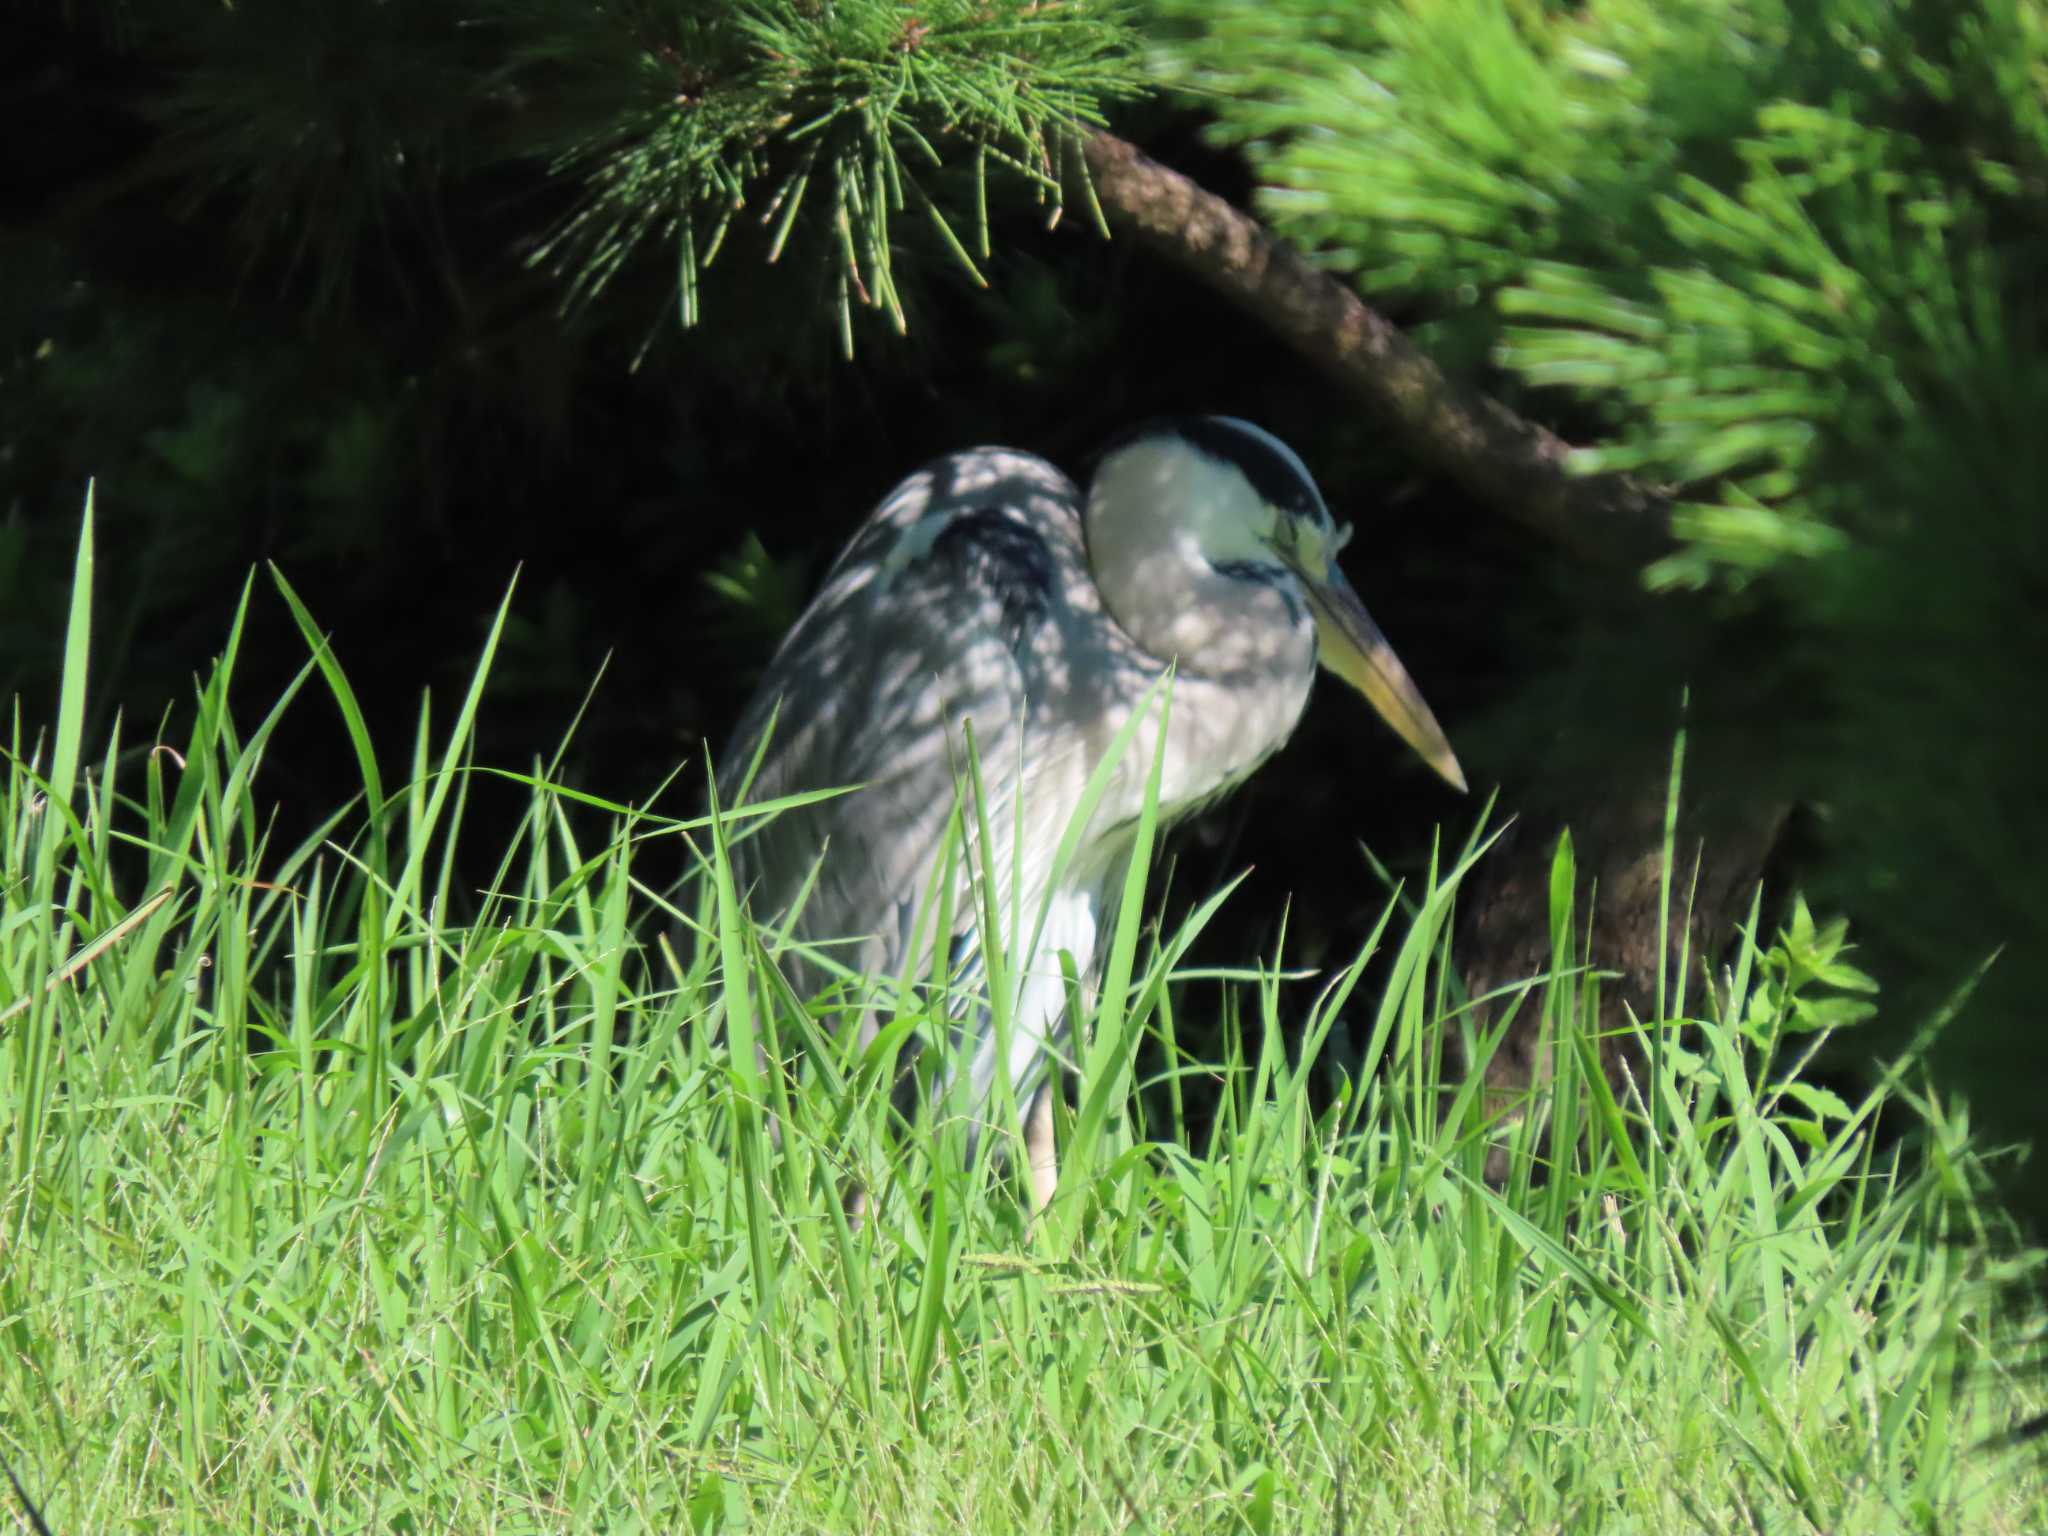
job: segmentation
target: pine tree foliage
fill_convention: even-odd
[[[813,210],[830,235],[845,344],[851,349],[851,303],[881,307],[904,329],[890,258],[893,221],[902,215],[925,221],[974,281],[990,248],[985,180],[991,166],[1022,178],[1042,197],[1058,203],[1058,130],[1100,119],[1102,101],[1130,93],[1129,35],[1098,6],[947,0],[913,5],[894,0],[844,0],[763,7],[614,0],[600,7],[525,0],[513,7],[524,65],[564,76],[567,99],[589,105],[560,131],[555,166],[584,180],[585,200],[540,254],[565,266],[578,296],[594,295],[641,242],[654,238],[677,252],[681,319],[697,319],[695,275],[716,256],[734,219],[750,214],[773,229],[768,259],[777,259],[800,216]],[[930,175],[953,159],[973,166],[975,193],[964,240],[927,185]]]
[[[2037,878],[2048,830],[2029,720],[2048,672],[2048,315],[2048,6],[2037,0],[1587,0],[1390,0],[1334,18],[1306,0],[1171,1],[1184,81],[1210,93],[1222,138],[1254,156],[1270,220],[1381,301],[1428,314],[1422,333],[1454,368],[1489,369],[1525,410],[1565,424],[1587,468],[1624,468],[1673,490],[1683,547],[1645,573],[1652,589],[1705,589],[1573,654],[1562,686],[1530,685],[1524,729],[1563,719],[1582,766],[1621,750],[1624,731],[1687,680],[1720,745],[1713,777],[1747,781],[1752,797],[1817,806],[1833,897],[1848,902],[1891,960],[1936,986],[1954,986],[2004,945],[1953,1043],[1992,1125],[2014,1131],[2036,1123],[2034,1044],[2034,956],[2048,952],[2048,907]]]
[[[407,226],[407,243],[442,251],[436,193],[448,177],[520,162],[579,192],[523,200],[536,224],[511,234],[532,262],[560,276],[572,303],[594,299],[637,252],[659,248],[674,265],[680,320],[699,318],[698,278],[742,218],[768,228],[767,257],[778,260],[795,235],[833,268],[846,346],[856,302],[905,322],[891,258],[899,219],[916,220],[975,281],[989,249],[986,178],[1012,175],[1052,205],[1060,199],[1062,131],[1100,120],[1106,103],[1135,93],[1134,36],[1118,6],[1098,0],[756,0],[481,0],[469,7],[376,0],[309,0],[293,6],[188,7],[168,0],[140,23],[136,47],[177,58],[161,112],[171,137],[159,170],[203,193],[227,193],[253,250],[308,266],[324,296],[334,298],[361,251]],[[955,165],[967,173],[934,196],[935,172]],[[970,189],[964,206],[941,207],[960,185]]]
[[[109,30],[127,52],[161,72],[152,107],[163,136],[137,180],[169,186],[193,213],[231,222],[251,267],[272,261],[309,286],[317,303],[327,308],[350,299],[363,254],[381,255],[383,271],[417,287],[416,265],[448,270],[448,245],[438,214],[447,185],[486,157],[507,103],[490,85],[494,69],[485,28],[461,26],[454,8],[367,0],[306,0],[306,4],[226,6],[206,0],[159,0],[109,11]],[[424,264],[411,257],[414,248],[430,252]]]
[[[1448,0],[1367,7],[1335,25],[1307,6],[1221,5],[1186,48],[1189,78],[1214,92],[1223,138],[1249,146],[1268,181],[1266,212],[1374,294],[1431,294],[1449,305],[1433,334],[1454,356],[1491,358],[1528,386],[1569,388],[1607,429],[1585,467],[1628,469],[1680,487],[1686,552],[1652,572],[1659,583],[1739,580],[1786,559],[1824,555],[1890,516],[1839,472],[1924,417],[1930,392],[1982,384],[1991,407],[2008,381],[2010,345],[2031,349],[2040,317],[2029,310],[2048,194],[2048,9],[2031,0],[1916,7],[1885,0],[1724,0],[1682,7],[1628,0],[1558,7]]]

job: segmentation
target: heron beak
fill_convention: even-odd
[[[1332,562],[1320,577],[1297,568],[1318,628],[1321,664],[1360,691],[1384,720],[1451,786],[1463,793],[1467,783],[1447,739],[1410,676],[1344,576]]]

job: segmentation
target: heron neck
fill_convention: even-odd
[[[1219,513],[1208,501],[1228,493],[1226,483],[1190,476],[1185,456],[1165,462],[1176,478],[1160,480],[1161,467],[1126,457],[1092,488],[1086,519],[1087,562],[1097,599],[1128,648],[1132,673],[1151,682],[1171,671],[1171,708],[1162,768],[1161,805],[1177,814],[1192,810],[1250,773],[1289,737],[1305,707],[1316,664],[1315,629],[1297,581],[1248,538],[1243,549],[1204,547],[1246,519]],[[1126,797],[1134,812],[1159,744],[1158,726],[1148,718],[1119,775],[1135,777],[1135,792]],[[1129,688],[1132,706],[1143,687]]]

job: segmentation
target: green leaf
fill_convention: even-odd
[[[1830,1090],[1820,1086],[1795,1079],[1783,1085],[1784,1094],[1807,1107],[1821,1120],[1847,1120],[1853,1112],[1845,1100]]]

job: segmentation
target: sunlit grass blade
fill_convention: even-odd
[[[58,699],[57,726],[48,784],[52,802],[70,807],[83,748],[83,731],[87,699],[95,560],[94,539],[94,489],[88,488],[75,556]],[[55,854],[54,841],[47,846],[41,869],[46,875]]]
[[[51,1530],[317,1528],[352,1510],[393,1528],[911,1531],[1159,1527],[1444,1532],[1515,1528],[2048,1529],[2048,1479],[2036,1458],[1974,1451],[2047,1414],[2038,1304],[1999,1299],[2043,1272],[1992,1207],[1964,1116],[1920,1087],[1916,1053],[1878,1068],[1865,1095],[1795,1092],[1773,1032],[1800,984],[1756,916],[1698,1017],[1669,1035],[1640,1112],[1597,1061],[1598,979],[1577,868],[1559,862],[1548,962],[1483,999],[1461,994],[1449,914],[1484,853],[1484,824],[1452,837],[1313,974],[1280,946],[1252,954],[1233,930],[1243,889],[1191,893],[1187,917],[1149,929],[1157,825],[1138,826],[1098,1002],[1066,955],[1082,1099],[1061,1130],[1071,1190],[1028,1229],[1007,1180],[977,1177],[935,1140],[931,1102],[892,1101],[900,1054],[958,1019],[953,975],[865,978],[820,961],[836,992],[806,998],[780,969],[804,941],[753,925],[733,862],[755,806],[666,820],[555,781],[558,765],[501,772],[473,761],[480,694],[390,757],[351,742],[389,777],[380,830],[367,792],[277,838],[265,796],[283,720],[329,707],[304,693],[242,702],[232,682],[240,619],[217,666],[171,721],[188,750],[78,752],[70,819],[58,823],[33,728],[14,724],[0,776],[0,1092],[0,1439]],[[1468,1009],[1483,1054],[1515,1002],[1557,1042],[1556,1068],[1505,1143],[1510,1175],[1490,1185],[1483,1085],[1443,1077],[1443,1043]],[[1013,970],[1042,914],[968,856],[1009,812],[963,804],[926,949],[980,916]],[[858,1222],[839,1203],[851,1184],[872,1197]],[[522,797],[496,825],[479,807],[509,792]],[[669,851],[689,879],[656,893]]]

